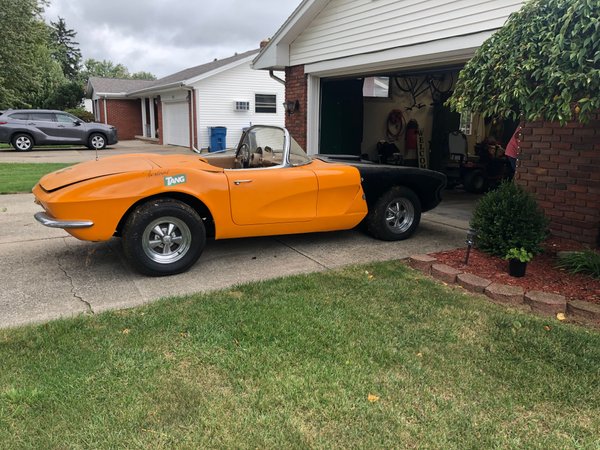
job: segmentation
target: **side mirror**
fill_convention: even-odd
[[[74,122],[75,127],[76,126],[80,126],[82,125],[82,121],[80,120],[78,120]]]

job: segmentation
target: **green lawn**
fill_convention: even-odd
[[[42,176],[53,171],[66,167],[73,164],[59,163],[0,163],[0,194],[30,192],[33,187],[39,180]]]
[[[0,331],[0,448],[366,448],[598,448],[600,444],[600,332],[523,314],[439,285],[395,261],[239,286],[225,291],[166,300],[142,308],[54,322],[42,326]]]

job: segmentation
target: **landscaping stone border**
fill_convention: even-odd
[[[494,283],[490,280],[478,276],[471,273],[461,271],[444,264],[439,264],[434,256],[420,254],[408,257],[409,266],[448,284],[458,284],[468,291],[483,294],[492,300],[497,302],[514,306],[523,307],[532,312],[539,315],[556,317],[558,313],[567,315],[571,318],[600,324],[600,305],[579,300],[567,301],[565,297],[561,295],[539,291],[531,291],[525,292],[522,287]]]

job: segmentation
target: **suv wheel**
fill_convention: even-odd
[[[104,136],[102,134],[98,133],[94,133],[89,137],[88,148],[89,148],[93,150],[101,150],[105,148],[106,146],[106,140]]]
[[[27,151],[31,150],[34,144],[32,137],[26,134],[16,134],[12,139],[12,145],[16,150],[21,151]]]

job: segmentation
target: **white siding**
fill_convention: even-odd
[[[228,148],[234,147],[238,142],[241,136],[243,128],[257,124],[284,126],[285,118],[283,107],[285,89],[284,85],[271,78],[266,70],[252,70],[249,62],[198,82],[194,85],[197,95],[197,105],[198,142],[199,148],[207,148],[210,144],[210,132],[209,127],[222,126],[227,127],[226,144]],[[255,113],[255,93],[276,95],[277,113]],[[250,110],[242,112],[234,110],[235,101],[250,101]]]
[[[331,0],[323,10],[290,46],[290,66],[299,65],[379,51],[471,34],[500,28],[511,13],[517,11],[523,5],[523,0]]]

